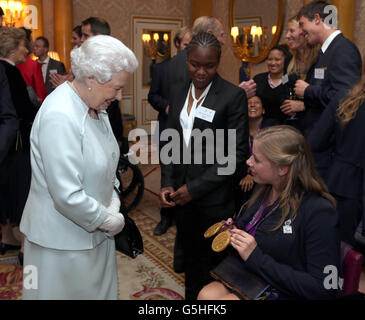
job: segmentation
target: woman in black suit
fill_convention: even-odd
[[[346,98],[339,102],[339,97],[345,96],[346,90],[340,91],[322,113],[320,118],[308,137],[308,141],[313,151],[321,151],[326,149],[331,138],[334,137],[334,151],[325,180],[330,191],[337,201],[337,209],[339,213],[340,221],[339,223],[341,240],[353,245],[355,244],[354,234],[357,226],[361,218],[365,221],[365,137],[364,133],[365,113],[365,79],[363,79],[348,93]],[[365,236],[365,228],[363,223],[362,230],[362,235]]]
[[[11,98],[8,81],[2,65],[0,65],[0,185],[3,180],[1,177],[1,166],[3,161],[6,157],[10,148],[15,140],[18,127],[18,122],[16,114]]]
[[[209,241],[205,239],[203,235],[207,228],[218,221],[229,217],[234,211],[234,176],[237,168],[243,167],[248,154],[248,123],[246,94],[243,90],[224,80],[217,73],[221,52],[221,45],[215,36],[209,33],[201,32],[192,38],[187,50],[187,57],[188,69],[191,80],[181,86],[175,86],[171,88],[170,105],[167,127],[174,136],[174,140],[167,143],[161,151],[162,177],[161,199],[164,207],[175,207],[178,232],[181,234],[184,258],[185,278],[185,299],[189,300],[196,299],[199,290],[211,280],[208,272],[223,258],[222,254],[215,253],[211,250]],[[169,162],[168,150],[172,148],[174,160]],[[201,138],[202,133],[208,138]]]
[[[26,33],[21,29],[4,27],[0,29],[0,62],[4,68],[9,84],[10,92],[19,122],[19,128],[16,141],[11,148],[2,168],[5,177],[0,192],[1,201],[0,202],[0,219],[2,234],[2,238],[0,246],[0,253],[3,254],[7,251],[21,248],[19,241],[17,240],[12,231],[13,226],[19,226],[22,214],[29,190],[31,177],[30,154],[30,143],[29,139],[32,121],[33,121],[37,112],[37,108],[31,103],[26,86],[26,84],[20,72],[16,67],[17,64],[24,63],[28,52],[26,45]],[[20,262],[22,257],[20,253]]]
[[[285,59],[289,54],[283,46],[275,46],[270,51],[266,62],[268,68],[268,72],[257,74],[253,79],[256,84],[256,94],[261,97],[266,113],[266,118],[273,118],[280,122],[280,124],[284,123],[288,116],[282,112],[280,108],[284,100],[289,97],[289,79],[284,77],[285,71]]]

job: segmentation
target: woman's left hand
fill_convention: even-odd
[[[187,185],[184,185],[181,187],[175,192],[171,194],[170,195],[170,196],[177,205],[184,205],[191,201],[192,199],[192,198],[188,190]]]
[[[231,243],[232,247],[235,248],[243,260],[246,261],[257,246],[257,243],[254,237],[242,230],[238,229],[234,229],[232,230]]]

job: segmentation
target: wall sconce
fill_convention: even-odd
[[[268,38],[268,27],[264,26],[256,26],[246,27],[240,28],[235,26],[231,28],[231,35],[233,39],[233,44],[234,54],[246,65],[245,70],[246,75],[250,78],[250,69],[248,66],[248,62],[253,62],[257,60],[261,57],[265,55],[270,50]],[[272,34],[275,35],[277,31],[277,25],[272,26]]]
[[[162,59],[162,61],[166,60],[170,55],[170,38],[168,33],[151,31],[147,31],[142,34],[143,47],[145,53],[149,58],[150,56],[154,63],[158,57]]]
[[[243,34],[237,26],[231,27],[231,34],[233,41],[234,52],[237,57],[243,61],[247,62],[252,58],[256,57],[262,54],[266,50],[268,50],[268,32],[267,27],[258,26],[244,27],[242,28]],[[274,36],[277,30],[277,26],[272,26],[272,33]]]
[[[4,12],[3,21],[5,26],[10,27],[14,27],[20,24],[22,20],[23,10],[23,5],[21,1],[15,1],[17,0],[13,1],[0,1],[0,6],[3,10]]]

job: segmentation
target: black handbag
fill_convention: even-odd
[[[125,221],[125,226],[121,232],[114,236],[115,242],[116,250],[134,259],[140,254],[144,252],[143,246],[143,242],[142,237],[138,228],[133,219],[129,217],[127,212],[123,210],[124,203],[120,191],[116,188],[113,189],[118,193],[122,206],[121,204],[122,209],[121,211],[124,217]]]
[[[247,269],[242,259],[236,255],[228,255],[221,263],[210,272],[211,276],[215,279],[223,283],[227,287],[239,295],[242,299],[247,300],[264,300],[266,297],[265,293],[267,293],[270,289],[270,285],[254,274]]]

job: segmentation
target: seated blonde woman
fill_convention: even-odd
[[[231,244],[235,256],[241,259],[244,267],[270,285],[270,290],[263,295],[269,299],[332,299],[341,294],[339,289],[326,286],[325,266],[335,266],[339,271],[340,259],[340,246],[337,226],[338,215],[335,209],[335,200],[329,193],[315,170],[311,152],[303,136],[295,129],[290,126],[273,126],[259,131],[254,140],[252,157],[247,161],[254,179],[261,187],[248,202],[245,212],[234,220],[238,228],[232,229]],[[203,288],[198,295],[198,300],[236,300],[245,298],[218,281],[214,281]]]

